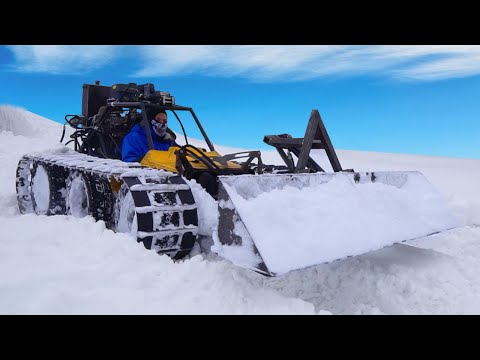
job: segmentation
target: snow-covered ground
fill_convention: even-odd
[[[61,135],[62,126],[23,109],[0,105],[0,209],[0,314],[398,314],[480,314],[480,191],[480,160],[475,160],[337,150],[342,167],[362,171],[403,170],[419,170],[444,196],[459,226],[453,230],[382,249],[344,260],[290,272],[280,277],[269,278],[236,266],[212,253],[195,253],[191,258],[178,262],[146,250],[128,235],[114,233],[89,217],[81,219],[65,216],[19,215],[15,190],[15,172],[18,160],[24,153],[56,147]],[[200,227],[207,233],[212,226],[212,215],[217,205],[197,187],[194,193],[204,216],[200,218]],[[262,152],[264,163],[282,163],[275,151]],[[320,151],[314,151],[314,158],[328,170],[326,158]],[[217,150],[224,154],[243,150],[216,146]]]

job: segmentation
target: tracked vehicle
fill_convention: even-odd
[[[18,203],[21,213],[35,213],[39,215],[71,215],[76,217],[93,216],[115,231],[129,233],[148,249],[180,259],[189,254],[199,236],[198,209],[188,180],[195,180],[202,184],[202,178],[207,173],[216,183],[208,192],[218,203],[218,227],[212,235],[216,242],[215,251],[235,263],[269,276],[279,275],[294,270],[359,254],[398,242],[424,236],[451,228],[454,222],[443,199],[419,172],[359,172],[343,170],[318,110],[311,111],[304,138],[294,138],[288,134],[266,135],[263,140],[277,150],[286,165],[265,165],[258,150],[222,155],[217,152],[192,108],[178,105],[171,93],[155,90],[153,84],[119,84],[104,86],[97,83],[83,85],[82,115],[66,115],[65,120],[74,130],[64,148],[23,156],[18,163],[16,182]],[[393,194],[392,200],[381,209],[379,219],[364,218],[364,225],[370,229],[365,236],[353,234],[359,241],[353,246],[334,230],[325,233],[322,227],[284,239],[279,234],[277,243],[267,240],[269,224],[252,220],[242,204],[249,201],[260,201],[263,195],[275,190],[280,196],[291,188],[299,190],[299,198],[308,189],[316,189],[317,193],[328,191],[334,183],[343,188],[346,199],[337,194],[332,201],[346,204],[342,209],[337,207],[338,217],[348,204],[377,201],[364,191],[376,186]],[[177,131],[173,131],[169,122],[169,136],[182,141],[167,151],[154,151],[149,121],[158,110],[165,110],[177,120]],[[139,163],[126,163],[121,160],[122,140],[136,123],[145,127],[150,150]],[[406,226],[393,211],[390,217],[389,208],[437,209],[420,214],[416,228],[406,238],[384,231],[376,234],[373,227]],[[333,172],[326,172],[311,156],[311,149],[325,150]],[[202,136],[208,149],[192,145],[191,133]],[[306,208],[298,211],[296,218],[302,218],[301,211],[311,212]],[[191,126],[187,127],[185,117],[189,117]],[[353,219],[343,218],[346,226]],[[294,226],[288,222],[276,226]],[[385,224],[377,224],[380,218]]]

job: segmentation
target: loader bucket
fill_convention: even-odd
[[[420,172],[399,172],[374,172],[356,173],[352,172],[224,176],[219,176],[219,225],[214,237],[215,244],[213,250],[236,264],[270,276],[282,275],[290,271],[361,254],[397,243],[422,237],[456,227],[456,221],[452,216],[444,199]]]

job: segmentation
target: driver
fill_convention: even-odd
[[[136,124],[125,137],[122,144],[122,161],[129,162],[140,162],[147,152],[150,150],[148,144],[147,135],[144,127],[139,124]],[[152,119],[150,119],[149,129],[152,135],[153,145],[155,150],[161,150],[166,151],[172,146],[179,146],[167,131],[167,115],[165,110],[159,110]]]

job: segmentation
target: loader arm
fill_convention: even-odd
[[[231,175],[250,174],[255,173],[250,168],[250,164],[255,157],[258,157],[260,165],[261,163],[260,152],[255,151],[243,153],[231,154],[224,156],[220,156],[216,151],[206,152],[202,149],[196,147],[192,145],[183,145],[176,152],[176,166],[178,174],[184,174],[188,178],[194,177],[194,173],[201,172],[208,172],[213,175]],[[231,160],[247,156],[249,157],[246,163],[240,163],[232,161]]]
[[[313,172],[322,172],[326,171],[309,156],[312,149],[324,149],[334,172],[342,171],[342,168],[329,136],[318,110],[313,109],[307,127],[304,138],[292,138],[289,134],[275,135],[266,135],[263,141],[269,145],[274,146],[286,164],[293,173]],[[291,155],[292,152],[298,159],[296,166]]]

